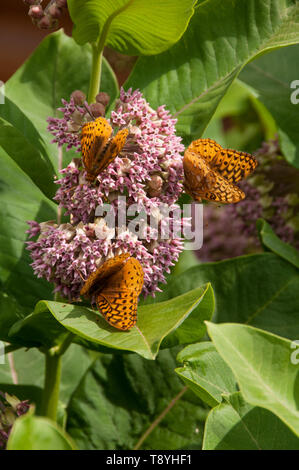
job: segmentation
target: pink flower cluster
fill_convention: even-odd
[[[126,92],[122,89],[115,110],[111,112],[110,125],[114,128],[128,128],[130,133],[121,156],[117,157],[98,177],[96,186],[87,184],[80,159],[72,161],[68,167],[62,170],[63,178],[57,181],[60,186],[55,197],[60,206],[66,209],[66,214],[72,214],[74,221],[90,221],[93,216],[93,211],[107,199],[111,202],[121,194],[127,194],[128,204],[141,203],[150,210],[153,204],[165,203],[171,205],[177,200],[182,190],[183,170],[181,152],[185,151],[180,138],[175,135],[175,126],[176,120],[172,118],[162,105],[155,111],[150,107],[139,91],[130,91]],[[74,105],[71,102],[70,107],[64,106],[64,119],[60,120],[50,121],[49,129],[55,136],[56,142],[67,143],[68,146],[80,147],[80,134],[67,132],[68,127],[72,129],[73,122],[70,123],[70,109]]]
[[[58,224],[52,221],[42,223],[30,222],[30,238],[39,235],[38,240],[27,242],[33,261],[32,266],[37,276],[42,277],[55,284],[55,290],[71,300],[78,300],[80,291],[85,279],[100,265],[106,260],[123,252],[128,252],[139,260],[144,270],[144,280],[143,295],[153,294],[159,289],[157,284],[165,282],[165,273],[169,273],[171,267],[178,259],[180,253],[183,249],[183,238],[177,231],[191,222],[186,219],[174,219],[171,212],[165,217],[162,210],[166,204],[174,212],[180,208],[175,204],[182,191],[183,172],[182,155],[184,148],[179,137],[175,135],[175,121],[163,105],[156,110],[152,110],[139,91],[122,91],[109,120],[115,134],[121,127],[129,130],[127,141],[121,152],[107,168],[99,174],[96,181],[91,184],[86,181],[82,160],[77,158],[61,171],[63,177],[55,182],[60,185],[54,198],[70,217],[70,223]],[[63,119],[49,118],[49,131],[54,135],[56,144],[80,149],[80,132],[82,124],[90,118],[90,109],[77,105],[72,98],[69,103],[64,100]],[[117,219],[119,213],[125,195],[125,215],[132,204],[145,214],[139,221],[142,226],[142,231],[133,232],[130,228],[130,217],[126,217],[123,226],[112,229],[103,217],[96,214],[96,210],[108,202]],[[154,228],[148,223],[151,216],[155,221]]]

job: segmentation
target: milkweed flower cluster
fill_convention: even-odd
[[[42,7],[43,0],[23,0],[25,4],[29,5],[29,10],[28,14],[31,18],[33,23],[41,29],[53,29],[57,27],[62,16],[63,10],[67,8],[67,0],[50,0],[45,8]]]
[[[182,182],[183,176],[182,153],[184,149],[180,138],[175,133],[175,121],[163,105],[154,111],[139,92],[130,90],[126,92],[122,89],[115,107],[108,121],[114,131],[125,128],[130,131],[125,145],[120,153],[106,169],[100,173],[93,184],[87,182],[81,158],[76,158],[65,168],[61,171],[62,177],[56,181],[59,187],[54,198],[70,217],[70,223],[58,224],[50,220],[44,223],[30,222],[30,237],[38,235],[38,240],[27,242],[33,261],[32,266],[37,276],[42,277],[55,284],[55,290],[61,292],[63,296],[77,301],[84,279],[106,260],[123,252],[127,252],[139,260],[144,270],[143,294],[147,295],[159,290],[158,283],[165,282],[165,275],[177,260],[183,248],[182,229],[190,224],[189,219],[173,217],[180,207],[175,204],[183,189]],[[78,94],[68,102],[63,101],[63,118],[49,118],[49,129],[58,145],[66,144],[67,148],[80,149],[81,126],[96,112],[100,115],[103,109],[92,105],[89,108],[82,95],[80,102]],[[114,230],[97,210],[109,206],[116,219],[121,218],[122,222]],[[138,230],[134,231],[130,230],[130,224],[133,214],[127,215],[132,206],[138,215]],[[108,106],[106,97],[101,93],[94,105]],[[167,214],[163,213],[166,205],[168,209]],[[126,217],[122,218],[124,212]]]
[[[0,449],[4,449],[6,446],[12,426],[15,420],[20,416],[26,413],[30,406],[28,400],[20,401],[17,397],[9,395],[0,391]]]
[[[240,184],[241,189],[246,193],[247,198],[237,204],[223,207],[209,207],[204,211],[205,216],[204,220],[205,228],[203,248],[197,253],[200,259],[206,261],[213,261],[258,251],[260,246],[257,234],[256,223],[259,218],[265,219],[281,239],[299,249],[299,170],[290,165],[281,155],[277,140],[265,142],[255,154],[259,164],[254,174]],[[228,219],[231,224],[226,224]]]

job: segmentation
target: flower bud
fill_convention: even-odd
[[[56,19],[60,18],[62,14],[62,10],[54,4],[50,5],[47,11],[47,12],[51,17]]]
[[[92,103],[90,106],[90,108],[92,115],[96,118],[101,116],[105,116],[105,108],[103,104],[99,103]]]
[[[148,194],[152,197],[157,197],[161,193],[163,185],[163,179],[158,175],[153,175],[151,178],[151,179],[148,184]]]
[[[82,105],[86,99],[86,95],[80,90],[76,90],[71,94],[71,98],[73,98],[75,104],[78,105]]]
[[[39,19],[43,17],[44,16],[44,12],[42,6],[38,5],[34,5],[30,7],[28,14],[32,19]]]
[[[100,92],[96,97],[96,102],[99,103],[100,103],[105,107],[107,106],[110,100],[110,96],[106,93],[104,92]]]
[[[37,23],[37,26],[41,29],[51,29],[56,27],[58,23],[57,21],[53,20],[53,18],[52,17],[48,15],[44,15],[42,19]]]

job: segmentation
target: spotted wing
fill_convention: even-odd
[[[183,161],[183,165],[185,178],[185,184],[184,182],[186,192],[194,199],[198,200],[195,196],[197,191],[201,188],[203,184],[206,184],[206,178],[210,171],[210,170],[206,162],[196,153],[192,151],[188,148],[185,152]],[[211,185],[213,185],[213,181],[210,181]]]
[[[227,180],[216,171],[210,169],[210,167],[204,159],[188,149],[185,153],[183,162],[185,177],[185,188],[187,193],[195,200],[200,201],[204,199],[221,203],[234,203],[244,199],[245,195],[243,191],[234,184]]]
[[[135,292],[125,289],[119,289],[115,290],[108,287],[101,292],[101,293],[97,295],[96,300],[97,307],[108,323],[114,327],[123,330],[129,330],[136,324],[137,318],[137,313],[138,297]]]
[[[202,199],[222,203],[236,203],[240,201],[245,198],[245,194],[239,187],[232,183],[228,181],[220,175],[212,170],[211,170],[204,183],[197,189],[193,189],[193,198],[199,201]]]
[[[100,287],[108,277],[112,276],[120,270],[124,264],[126,260],[130,257],[129,253],[124,253],[114,257],[106,261],[95,271],[89,276],[85,283],[80,292],[81,295],[92,295],[92,293],[99,289],[99,285]]]
[[[144,274],[141,265],[137,259],[131,257],[128,260],[119,271],[112,276],[106,286],[98,295],[96,300],[98,308],[108,322],[116,328],[123,330],[127,330],[133,327],[137,320],[137,312],[138,298],[143,286]]]
[[[120,153],[124,146],[129,132],[128,129],[122,129],[111,139],[107,146],[98,158],[99,172],[102,172],[116,157]]]
[[[101,116],[94,121],[84,124],[82,128],[81,139],[81,148],[83,164],[87,174],[87,180],[91,181],[94,180],[101,170],[99,170],[99,160],[105,149],[108,143],[112,133],[112,128],[106,119]]]
[[[211,139],[199,139],[192,142],[188,148],[188,150],[195,153],[207,162],[210,168],[218,172],[230,182],[235,183],[245,178],[254,171],[258,164],[257,160],[250,154],[245,152],[241,152],[229,149],[222,148],[217,142]]]
[[[219,145],[216,141],[206,138],[208,139],[199,139],[192,142],[189,146],[187,150],[192,152],[203,158],[207,163],[210,163],[215,157],[222,148],[220,144]]]
[[[237,151],[229,149],[221,149],[214,157],[210,162],[211,169],[215,170],[228,181],[232,183],[236,183],[241,180],[249,176],[254,170],[258,164],[257,160],[249,153]]]

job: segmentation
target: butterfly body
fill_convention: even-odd
[[[256,167],[258,163],[253,156],[245,152],[241,152],[222,148],[218,143],[211,139],[199,139],[191,143],[185,152],[183,162],[185,177],[185,191],[195,200],[200,201],[203,199],[223,203],[235,203],[245,198],[245,193],[235,184],[249,175]]]
[[[101,116],[94,121],[88,122],[82,126],[81,139],[81,147],[83,163],[86,173],[86,178],[88,182],[93,182],[96,178],[116,157],[120,152],[125,144],[128,134],[128,129],[121,129],[113,138],[113,132],[112,128],[106,119]]]
[[[81,295],[94,296],[97,307],[108,323],[117,328],[123,330],[129,330],[136,324],[137,318],[137,312],[138,298],[141,292],[143,285],[143,270],[138,260],[132,257],[127,253],[120,255],[108,260],[93,273],[89,277],[81,290]]]

